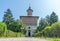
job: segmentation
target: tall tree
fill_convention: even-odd
[[[49,24],[50,26],[50,16],[48,14],[46,17],[46,20]]]
[[[58,21],[58,17],[55,12],[52,12],[51,16],[50,14],[50,25],[51,25],[56,22]]]
[[[42,30],[47,26],[49,25],[47,21],[45,20],[47,19],[41,18],[39,25],[40,26],[36,29],[40,31]]]
[[[7,25],[8,27],[9,23],[13,22],[14,18],[13,20],[13,16],[10,9],[7,9],[7,10],[4,15],[3,19],[3,23],[4,21]]]

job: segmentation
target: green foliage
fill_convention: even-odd
[[[42,35],[43,34],[39,31],[38,31],[32,36],[35,37],[41,37]]]
[[[5,23],[1,22],[0,23],[0,37],[5,36],[6,35],[5,31],[6,33],[7,28]]]
[[[24,31],[23,32],[13,32],[13,31],[7,29],[7,27],[5,23],[2,22],[0,22],[0,37],[24,37],[25,35],[23,33],[24,33]],[[19,23],[19,22],[17,23],[18,25],[16,25],[16,26],[21,25],[24,29],[21,30],[24,30],[25,28],[24,28],[24,25],[21,24],[24,24],[22,22]],[[15,29],[19,27],[14,28]],[[14,25],[15,26],[15,25]]]
[[[58,21],[58,16],[54,13],[56,12],[52,12],[52,14],[50,16],[50,24],[52,24]]]
[[[46,17],[47,22],[51,25],[56,22],[58,21],[58,17],[55,12],[51,12],[53,13],[49,16],[48,14]]]
[[[58,37],[60,37],[60,22],[58,22],[54,23],[51,27],[52,27],[51,32],[53,35],[53,36]]]
[[[45,19],[41,19],[39,24],[39,28],[38,26],[36,33],[33,35],[36,37],[60,37],[60,22],[58,22],[58,16],[54,13],[56,12],[51,12],[53,13],[49,16],[48,14]]]
[[[13,31],[9,30],[7,30],[6,35],[6,37],[16,37],[15,33]]]
[[[36,37],[38,35],[40,37],[44,36],[45,37],[60,37],[60,22],[56,22],[50,26],[45,27],[42,31],[38,32],[37,31]]]
[[[46,27],[42,33],[44,32],[44,37],[46,35],[48,37],[60,37],[60,22],[57,22],[51,25],[53,26],[50,27]]]
[[[55,14],[55,12],[52,12],[52,14],[50,16],[48,14],[45,19],[42,18],[42,19],[40,20],[38,28],[37,28],[36,33],[34,34],[35,36],[47,36],[47,37],[54,37],[54,36],[57,37],[57,35],[56,34],[59,34],[59,32],[58,29],[60,29],[60,28],[57,27],[60,27],[59,25],[60,25],[60,23],[55,23],[56,22],[58,21],[58,16]],[[57,32],[55,35],[55,32]],[[53,24],[54,22],[55,24]],[[53,25],[51,26],[51,25]],[[56,30],[57,30],[57,31]]]
[[[25,27],[27,26],[20,21],[18,20],[16,21],[15,21],[9,24],[10,28],[9,26],[9,29],[15,32],[20,32],[25,33]]]
[[[25,35],[24,34],[20,32],[16,32],[16,37],[25,37]]]
[[[14,32],[10,30],[7,30],[6,37],[24,37],[24,34],[23,34],[19,32]]]
[[[45,30],[39,31],[36,33],[35,33],[34,37],[49,37],[50,33],[51,29],[50,31],[51,27],[49,26],[45,28],[43,29]]]
[[[46,20],[49,24],[50,26],[50,16],[48,14],[46,17]]]
[[[54,41],[60,41],[60,38],[46,38],[46,39]]]
[[[13,16],[10,9],[7,9],[7,10],[4,15],[3,20],[3,22],[5,22],[7,26],[8,27],[9,27],[9,23],[13,22],[14,20],[13,21]]]
[[[47,26],[49,26],[48,22],[44,19],[42,17],[39,24],[39,27],[36,29],[40,31],[42,30]]]
[[[52,37],[51,31],[51,27],[49,26],[48,26],[43,30],[41,31],[43,36],[46,37]]]

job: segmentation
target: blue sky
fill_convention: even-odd
[[[39,16],[40,18],[43,17],[43,19],[46,15],[50,15],[53,11],[58,15],[60,21],[60,0],[0,0],[0,21],[4,20],[3,19],[4,13],[8,8],[10,8],[13,14],[13,16],[15,19],[19,19],[19,16],[26,16],[27,14],[26,10],[28,9],[29,5],[30,3],[30,5],[34,12],[33,11],[33,16]]]

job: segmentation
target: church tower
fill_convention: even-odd
[[[37,26],[38,18],[40,17],[36,16],[32,16],[32,13],[33,11],[29,5],[29,8],[27,10],[27,16],[20,16],[20,20],[25,24],[26,24],[26,35],[27,37],[31,37],[33,35],[37,28]]]
[[[32,13],[33,11],[29,5],[29,8],[27,10],[27,14],[28,16],[32,16]]]

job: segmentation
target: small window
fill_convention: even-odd
[[[29,28],[30,30],[30,27]]]

